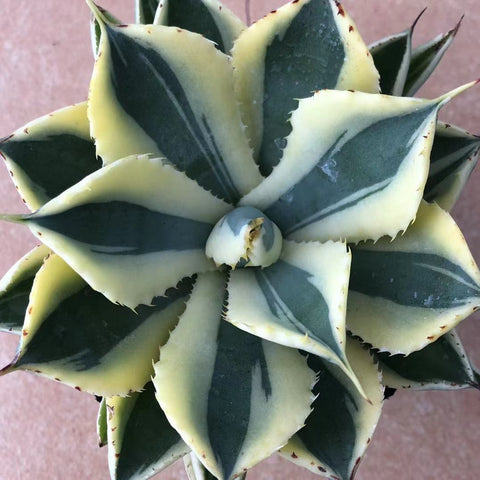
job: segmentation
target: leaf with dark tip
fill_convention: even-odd
[[[452,125],[438,122],[436,129],[430,160],[430,170],[424,193],[424,199],[430,202],[435,202],[444,209],[449,211],[453,208],[478,161],[480,146],[480,138]]]
[[[411,388],[417,390],[442,389],[449,390],[467,388],[476,382],[475,373],[472,366],[462,345],[459,337],[455,330],[451,330],[422,349],[411,353],[407,356],[401,355],[391,355],[387,352],[377,353],[383,375],[383,383],[396,389],[405,388]]]
[[[380,85],[382,93],[388,95],[402,96],[409,71],[412,51],[412,36],[416,25],[426,9],[424,9],[417,17],[411,27],[400,33],[382,39],[369,46],[375,65],[380,75]]]
[[[4,276],[0,282],[0,330],[20,334],[21,332],[27,310],[31,290],[35,276],[42,265],[45,258],[49,255],[50,251],[46,246],[38,246],[24,256],[14,264]]]
[[[150,381],[141,392],[132,394],[127,397],[111,397],[106,400],[106,406],[108,422],[108,431],[109,467],[113,480],[147,480],[166,467],[189,452],[190,448],[184,443],[180,436],[170,424],[155,398],[155,391],[153,385]]]
[[[461,25],[462,17],[456,26],[446,33],[438,36],[428,42],[417,47],[412,51],[409,69],[403,92],[403,96],[412,96],[416,93],[429,77],[437,66],[445,53],[452,43]]]

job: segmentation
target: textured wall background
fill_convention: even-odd
[[[88,9],[82,0],[46,0],[34,2],[30,0],[0,0],[1,35],[0,44],[0,137],[8,134],[28,121],[68,104],[84,100],[87,95],[89,78],[93,64],[89,41]],[[97,404],[91,397],[33,375],[17,373],[0,379],[0,480],[108,479],[106,451],[96,447],[95,423]],[[395,478],[400,480],[423,479],[478,478],[480,459],[478,451],[480,416],[480,392],[469,390],[458,392],[400,392],[385,404],[384,413],[371,446],[358,474],[357,480]],[[480,13],[477,0],[422,0],[345,0],[344,5],[356,22],[367,43],[391,33],[396,33],[408,27],[423,7],[429,7],[415,31],[415,44],[424,41],[454,26],[462,14],[466,14],[461,30],[439,69],[419,94],[428,97],[434,97],[456,86],[480,76]],[[454,213],[476,258],[480,261],[480,170],[476,171]],[[480,133],[480,86],[457,99],[442,112],[442,119]],[[0,274],[35,244],[34,239],[17,225],[0,224]],[[278,458],[272,458],[254,469],[248,476],[249,480],[313,479],[318,478]],[[0,172],[0,212],[21,212],[26,211],[2,166]],[[477,314],[462,324],[460,331],[466,347],[476,364],[480,365],[480,328]],[[125,21],[133,20],[132,0],[105,0],[101,3]],[[16,337],[5,334],[0,337],[0,366],[10,361],[16,349]],[[251,18],[255,19],[282,4],[282,0],[250,0]],[[178,463],[157,477],[164,480],[187,478]],[[244,1],[228,0],[226,4],[245,19]]]

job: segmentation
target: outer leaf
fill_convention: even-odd
[[[272,266],[261,269],[241,269],[231,272],[228,287],[228,307],[225,319],[245,331],[273,342],[312,353],[338,365],[361,387],[352,372],[345,355],[345,322],[346,300],[350,267],[350,254],[346,251],[345,244],[331,242],[324,244],[316,242],[300,244],[292,242],[284,242],[283,250],[279,260]]]
[[[157,398],[170,422],[210,472],[221,480],[229,480],[239,475],[278,449],[296,431],[301,427],[310,410],[312,374],[301,355],[295,350],[271,343],[237,329],[221,319],[223,302],[225,295],[225,276],[217,272],[200,275],[186,309],[167,344],[162,350],[160,361],[156,364],[154,381],[157,391]]]
[[[237,96],[240,101],[243,119],[247,126],[247,133],[255,152],[255,156],[263,174],[268,175],[281,158],[286,138],[291,130],[288,120],[291,112],[297,108],[297,99],[309,97],[313,91],[326,88],[352,89],[378,93],[378,74],[369,53],[354,24],[340,4],[331,0],[299,0],[290,3],[271,13],[244,31],[236,42],[233,52]]]
[[[460,27],[462,18],[456,27],[444,34],[438,36],[426,43],[414,49],[411,56],[410,66],[403,93],[404,96],[412,96],[416,93],[429,77],[432,73],[453,41]]]
[[[35,275],[43,264],[44,258],[48,256],[51,250],[44,246],[37,246],[14,264],[0,281],[0,330],[20,334],[21,332],[29,300],[30,293]]]
[[[451,210],[458,199],[470,175],[478,160],[480,145],[480,138],[461,129],[438,121],[431,154],[431,164],[423,198],[430,202],[434,201],[447,210]]]
[[[202,35],[206,38],[214,42],[219,50],[225,53],[229,53],[233,46],[233,43],[243,30],[246,28],[244,24],[234,13],[219,2],[215,0],[163,0],[157,13],[156,23],[167,26],[176,26]]]
[[[5,160],[13,181],[27,206],[32,210],[36,209],[82,179],[89,174],[100,168],[101,164],[96,158],[94,142],[90,139],[89,126],[86,113],[87,107],[86,102],[62,109],[33,121],[0,141],[0,154]]]
[[[413,27],[398,34],[387,37],[369,46],[375,65],[380,75],[380,81],[381,93],[390,95],[402,96],[407,75],[410,63]]]
[[[155,392],[152,383],[148,383],[142,393],[135,393],[126,398],[112,397],[107,400],[108,424],[109,466],[112,480],[147,480],[190,451],[189,447],[182,441],[178,433],[172,428],[155,398]]]
[[[475,377],[475,373],[457,334],[453,329],[421,350],[414,352],[407,356],[401,355],[391,355],[387,352],[377,354],[383,374],[383,383],[392,388],[412,388],[416,390],[438,389],[450,390],[475,386],[480,387]]]
[[[239,202],[258,208],[277,224],[284,235],[299,241],[311,240],[346,239],[350,242],[368,239],[377,239],[384,235],[394,236],[407,227],[416,214],[428,172],[428,163],[439,102],[374,95],[357,92],[325,90],[316,93],[312,98],[301,100],[299,107],[292,115],[292,130],[281,162],[269,177]],[[335,116],[325,115],[328,111],[335,111]]]
[[[107,165],[125,156],[145,153],[162,156],[214,194],[233,202],[260,182],[261,177],[255,164],[241,127],[240,117],[233,94],[233,80],[232,67],[227,56],[220,53],[213,44],[196,34],[172,27],[131,25],[127,27],[115,27],[102,23],[101,57],[96,63],[90,88],[89,117],[98,152]]]
[[[404,235],[397,237],[393,243],[388,239],[382,239],[375,244],[367,243],[353,249],[347,315],[347,327],[355,334],[381,351],[409,354],[426,346],[455,326],[480,305],[480,275],[462,234],[450,215],[437,206],[424,203],[419,210],[415,222]]]
[[[160,295],[167,289],[176,285],[183,277],[192,275],[197,272],[215,269],[214,263],[205,256],[204,249],[207,238],[215,223],[230,208],[227,204],[211,195],[183,174],[160,160],[143,157],[124,159],[98,171],[47,204],[35,213],[20,219],[47,245],[62,256],[66,262],[94,288],[111,300],[133,308],[142,303],[148,305],[153,297]]]
[[[350,338],[347,341],[347,356],[369,399],[363,398],[345,375],[333,366],[314,356],[309,356],[309,365],[319,374],[319,379],[313,391],[317,396],[313,404],[313,411],[307,419],[305,427],[298,432],[280,452],[285,458],[304,467],[317,474],[328,476],[333,479],[349,480],[353,478],[360,461],[370,441],[380,416],[383,402],[383,389],[380,384],[378,370],[369,353],[356,341]]]
[[[154,24],[155,17],[157,10],[161,4],[159,0],[135,0],[135,17],[136,23],[143,24]]]
[[[31,370],[81,390],[103,396],[122,395],[141,389],[152,373],[152,360],[158,359],[158,349],[167,339],[170,331],[175,325],[184,308],[184,302],[192,282],[184,281],[178,290],[170,290],[165,297],[154,298],[151,306],[139,306],[136,312],[109,302],[103,295],[94,291],[57,256],[52,254],[46,261],[35,278],[18,353],[14,361],[3,373],[18,369]]]
[[[107,414],[107,410],[106,399],[107,398],[103,397],[100,403],[99,410],[97,416],[97,434],[99,441],[99,447],[102,447],[108,444],[108,435]]]

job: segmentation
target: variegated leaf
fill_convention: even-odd
[[[456,26],[446,33],[436,37],[430,41],[417,47],[412,51],[409,69],[403,93],[404,96],[412,96],[416,93],[429,77],[437,66],[445,53],[453,41],[460,27],[462,18]]]
[[[412,35],[416,24],[426,9],[424,9],[417,18],[411,27],[402,32],[382,39],[369,46],[369,49],[373,58],[375,66],[380,74],[380,81],[381,93],[389,95],[402,96],[409,70],[412,50]]]
[[[430,202],[434,201],[446,210],[451,210],[458,199],[473,169],[477,163],[480,149],[480,138],[452,125],[437,122],[436,130],[430,160],[429,176],[425,187],[424,198]]]
[[[446,99],[431,101],[345,91],[323,90],[308,99],[300,100],[299,108],[291,115],[292,129],[282,160],[269,177],[241,200],[240,204],[253,206],[263,211],[280,229],[285,236],[298,241],[347,239],[348,243],[371,239],[375,240],[386,234],[393,237],[401,230],[405,230],[416,214],[427,177],[430,152],[438,109]],[[335,111],[335,116],[324,114]],[[448,95],[456,95],[457,90]]]
[[[26,223],[36,236],[64,259],[93,288],[101,292],[112,301],[134,308],[140,304],[150,304],[152,298],[163,294],[166,289],[173,287],[184,277],[199,272],[215,269],[215,264],[203,253],[207,238],[216,221],[230,209],[229,205],[213,196],[172,166],[163,164],[161,160],[144,157],[132,157],[117,162],[101,169],[48,203],[35,213],[17,218],[17,220]]]
[[[106,399],[107,398],[103,397],[100,402],[99,408],[97,416],[97,435],[99,442],[99,447],[102,447],[108,444],[108,433],[107,416],[107,412]]]
[[[270,267],[259,269],[239,269],[231,272],[228,287],[228,305],[225,318],[237,327],[250,333],[273,342],[312,353],[334,363],[344,370],[361,389],[353,373],[345,355],[345,324],[346,298],[350,267],[350,254],[343,243],[330,242],[323,244],[312,242],[299,244],[285,241],[281,255],[278,261]]]
[[[29,298],[35,275],[42,266],[44,258],[48,256],[51,250],[44,246],[38,246],[32,250],[16,262],[8,271],[0,281],[0,331],[14,332],[20,335],[29,302]]]
[[[90,137],[89,126],[87,115],[87,106],[86,102],[59,110],[33,121],[15,132],[10,136],[0,140],[0,154],[4,159],[13,181],[24,201],[31,210],[35,210],[45,203],[99,168],[102,164],[96,159],[95,146]]]
[[[408,354],[424,347],[454,327],[480,305],[480,274],[462,234],[450,215],[436,205],[423,203],[412,226],[392,243],[389,239],[382,239],[375,243],[365,243],[352,249],[352,262],[347,311],[347,328],[380,351]]]
[[[392,388],[411,388],[417,390],[439,389],[446,390],[451,390],[475,386],[480,388],[473,368],[462,345],[458,334],[453,329],[432,343],[420,350],[406,355],[391,355],[387,352],[377,354],[380,361],[380,366],[383,373],[383,383]]]
[[[291,128],[288,122],[291,112],[297,108],[297,99],[308,97],[315,91],[321,89],[353,89],[374,93],[378,92],[378,74],[369,53],[354,24],[338,1],[330,0],[298,0],[287,4],[258,21],[242,33],[236,42],[232,52],[235,71],[236,93],[241,105],[243,119],[247,127],[247,134],[254,149],[256,159],[263,174],[268,175],[279,161]]]
[[[158,11],[156,23],[167,26],[176,26],[202,35],[206,38],[214,42],[217,48],[224,53],[229,53],[233,46],[233,43],[243,30],[246,28],[244,24],[233,12],[216,0],[162,0]]]
[[[191,289],[191,280],[186,280],[180,284],[178,289],[168,291],[165,296],[152,299],[152,306],[139,305],[136,311],[112,303],[99,293],[94,291],[56,255],[51,255],[37,274],[33,286],[18,352],[12,364],[2,371],[6,373],[16,370],[30,370],[82,390],[102,396],[121,395],[140,390],[150,377],[153,371],[152,362],[158,358],[159,346],[165,342],[184,309],[185,298]]]
[[[133,394],[128,397],[111,397],[107,399],[107,403],[109,463],[110,472],[112,480],[147,480],[190,451],[177,432],[172,428],[159,405],[156,399],[153,385],[150,381],[145,387],[142,392]]]
[[[234,203],[245,193],[258,184],[261,178],[242,130],[240,116],[233,93],[233,73],[229,58],[218,51],[212,43],[199,35],[174,27],[134,25],[115,27],[104,22],[97,9],[97,17],[102,27],[101,54],[95,66],[90,87],[89,115],[98,153],[107,165],[128,155],[147,154],[162,156],[214,194]]]
[[[383,391],[378,370],[368,350],[364,349],[358,341],[348,338],[346,352],[349,360],[368,398],[363,398],[345,375],[332,365],[315,356],[309,356],[309,364],[318,374],[318,381],[313,390],[317,396],[313,404],[313,411],[307,419],[306,424],[280,451],[281,455],[293,462],[308,469],[313,472],[337,480],[352,480],[362,457],[370,441],[380,416],[383,402]]]
[[[241,331],[222,319],[226,279],[224,274],[214,272],[200,275],[186,309],[168,342],[161,351],[160,360],[155,366],[154,382],[159,402],[170,422],[209,471],[220,480],[234,479],[281,447],[302,425],[309,412],[312,399],[310,390],[314,380],[305,360],[296,350],[272,343]]]

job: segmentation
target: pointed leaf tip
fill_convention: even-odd
[[[418,22],[423,15],[427,9],[429,7],[425,7],[418,15],[412,24],[411,28],[410,29],[412,33]]]
[[[434,100],[435,103],[438,103],[440,108],[442,107],[452,99],[474,86],[480,82],[480,78],[475,80],[458,87],[435,99]]]
[[[455,37],[459,30],[461,26],[463,20],[465,16],[465,14],[463,14],[460,19],[456,25],[453,29],[451,29],[449,33],[454,37]]]
[[[25,215],[13,214],[0,214],[0,221],[5,221],[11,223],[23,223],[25,219]]]
[[[99,24],[101,28],[107,23],[109,23],[108,20],[103,13],[103,9],[99,6],[94,3],[93,0],[86,0],[86,2],[92,13]]]

